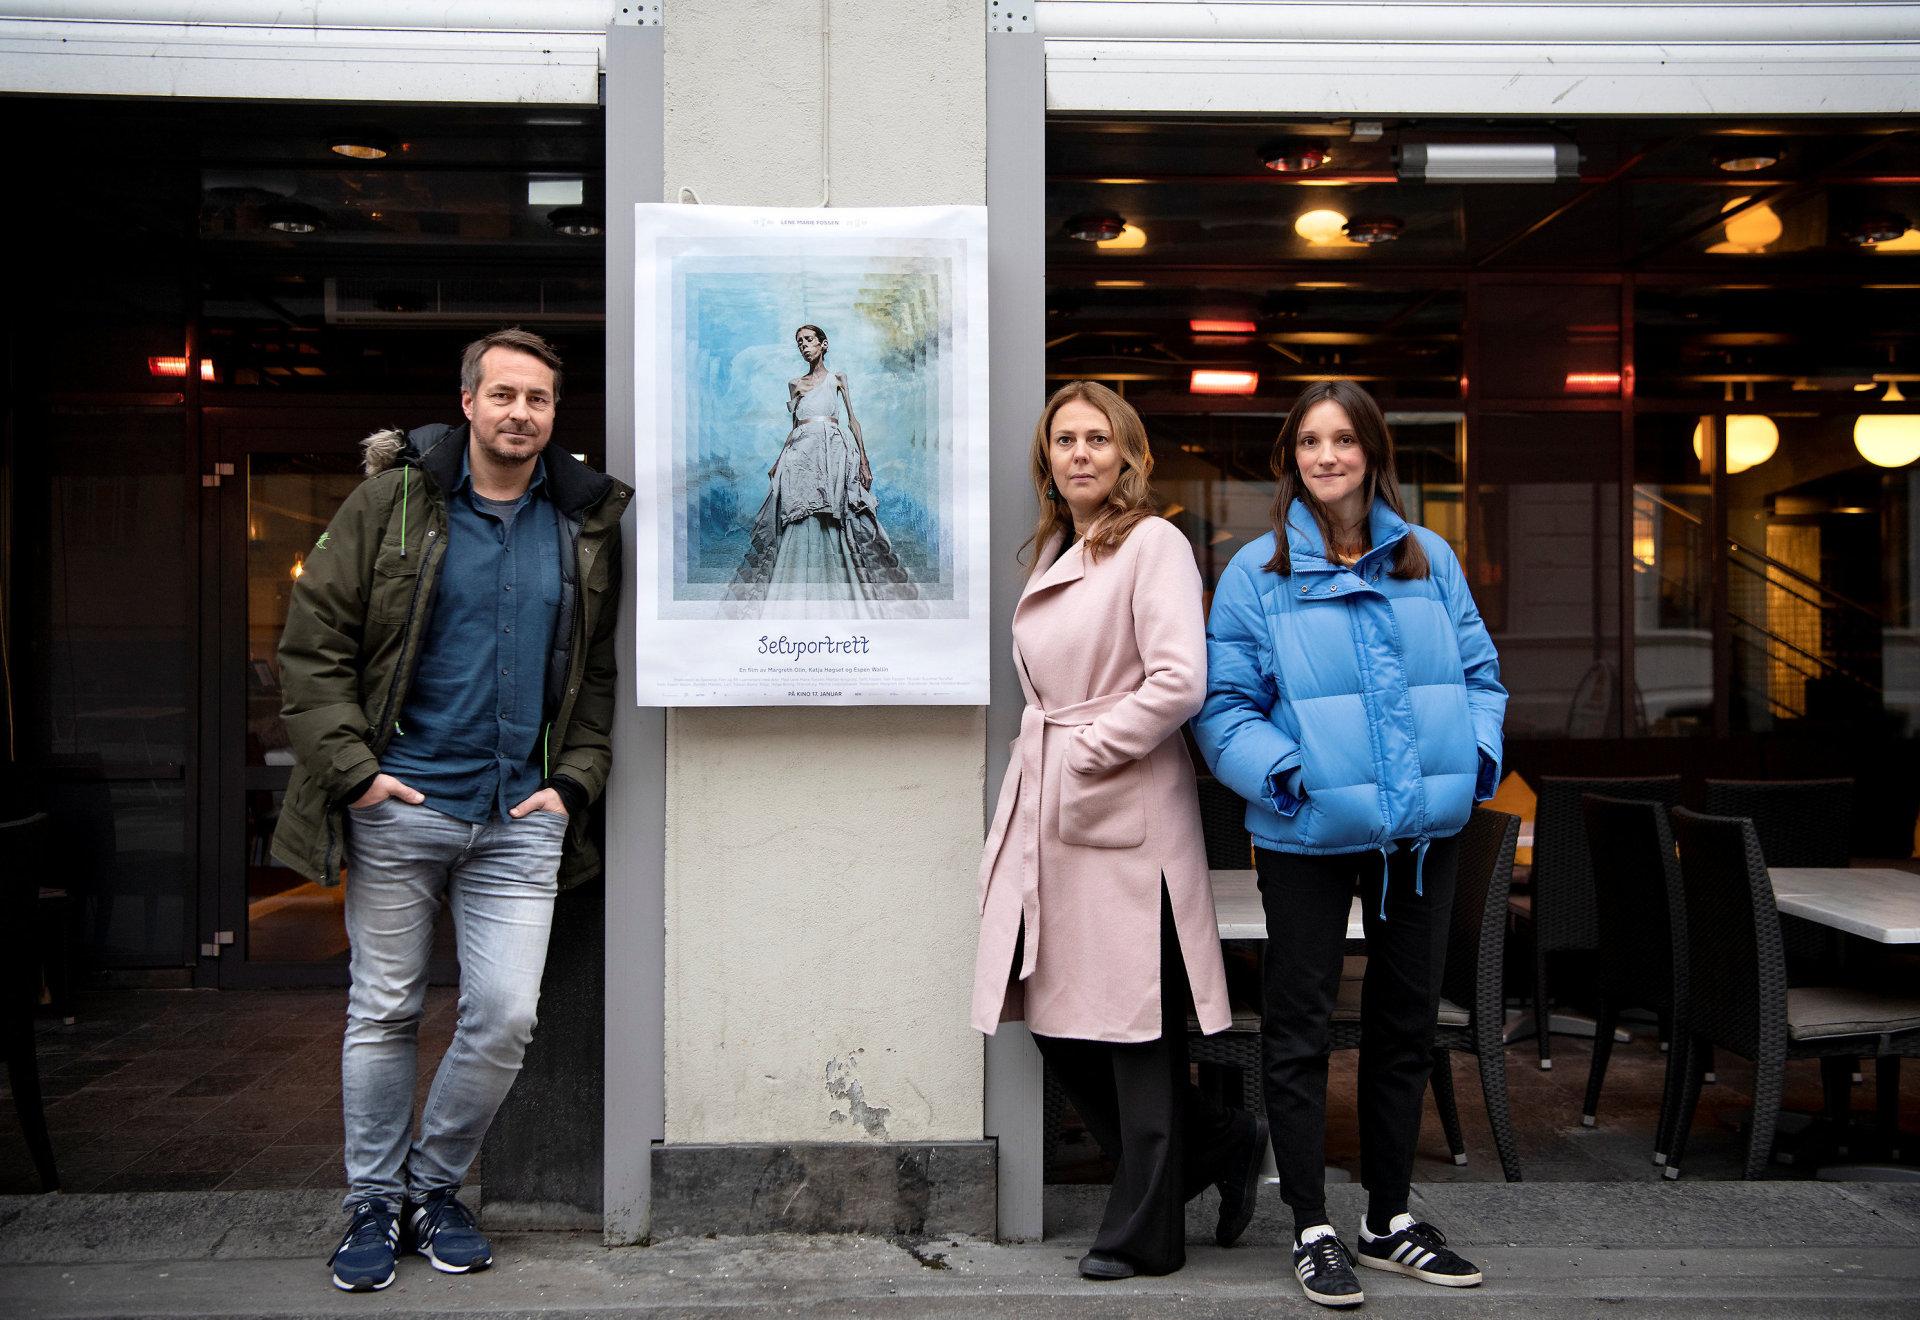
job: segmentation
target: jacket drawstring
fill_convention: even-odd
[[[401,539],[401,557],[406,557],[407,551],[407,523],[410,468],[403,466],[403,486],[402,515],[400,531]]]
[[[1422,836],[1413,841],[1412,848],[1415,858],[1415,876],[1416,896],[1424,898],[1424,864],[1431,842],[1429,838]],[[1379,918],[1383,921],[1387,920],[1386,900],[1390,879],[1389,854],[1398,850],[1398,844],[1390,842],[1379,849],[1382,857],[1382,879]]]

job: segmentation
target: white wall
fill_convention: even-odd
[[[680,710],[668,720],[666,1131],[669,1142],[979,1139],[982,1129],[982,1041],[967,1025],[976,921],[975,876],[983,828],[984,722],[980,709],[886,707],[859,709]],[[832,202],[835,206],[984,202],[984,12],[979,0],[831,0],[830,78]],[[671,201],[687,186],[706,204],[809,205],[821,200],[821,6],[813,0],[672,0],[666,30],[666,192]]]

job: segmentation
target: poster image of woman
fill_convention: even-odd
[[[787,408],[792,426],[769,471],[770,489],[753,524],[749,546],[728,592],[735,601],[780,601],[783,613],[807,617],[811,605],[823,606],[821,613],[846,618],[850,602],[857,618],[866,602],[912,600],[918,594],[880,522],[872,489],[873,474],[845,375],[827,366],[828,336],[820,327],[806,323],[795,331],[795,344],[809,370],[787,382]]]

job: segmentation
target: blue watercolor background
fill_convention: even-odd
[[[790,431],[786,383],[808,370],[792,339],[801,324],[819,325],[829,338],[828,367],[844,374],[872,468],[878,514],[899,558],[929,599],[952,595],[952,501],[943,492],[943,455],[950,455],[951,346],[950,287],[945,260],[831,258],[767,268],[762,259],[692,258],[678,266],[684,425],[678,432],[681,547],[674,594],[681,599],[709,599],[730,581],[747,548],[752,523],[769,491],[768,471]]]

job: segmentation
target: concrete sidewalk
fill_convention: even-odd
[[[1192,1207],[1188,1268],[1172,1277],[1090,1285],[1073,1268],[1093,1230],[1104,1189],[1063,1187],[1050,1190],[1048,1242],[1004,1247],[972,1240],[908,1241],[850,1237],[690,1238],[610,1251],[585,1234],[498,1235],[498,1266],[481,1276],[447,1278],[417,1258],[403,1259],[397,1284],[376,1296],[338,1294],[322,1267],[343,1222],[332,1192],[167,1193],[0,1198],[0,1316],[17,1317],[446,1315],[525,1316],[1075,1317],[1098,1316],[1266,1317],[1322,1315],[1296,1289],[1283,1247],[1284,1207],[1270,1194],[1244,1245],[1224,1252],[1211,1246],[1212,1194]],[[1439,1224],[1489,1276],[1483,1288],[1453,1292],[1366,1270],[1367,1316],[1590,1316],[1912,1317],[1920,1313],[1920,1187],[1860,1183],[1656,1183],[1469,1184],[1429,1187],[1415,1197],[1414,1212]],[[1348,1235],[1361,1207],[1358,1188],[1330,1186],[1330,1210]]]

